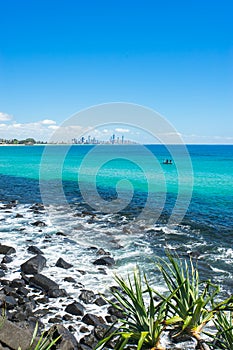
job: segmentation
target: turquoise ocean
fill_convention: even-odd
[[[140,146],[136,145],[107,145],[101,146],[81,145],[65,146],[67,145],[41,146],[0,146],[0,201],[4,203],[17,200],[22,209],[35,203],[44,202],[50,210],[52,224],[61,229],[65,227],[74,241],[86,242],[110,250],[115,257],[119,268],[130,268],[136,263],[152,274],[153,257],[163,256],[165,247],[176,250],[180,255],[187,256],[192,255],[198,262],[203,278],[210,278],[221,283],[226,293],[232,293],[233,259],[233,145],[188,145],[187,149],[192,168],[192,173],[187,167],[187,153],[185,157],[181,151],[175,160],[172,151],[161,145]],[[183,220],[173,225],[169,225],[169,218],[175,205],[179,193],[185,196],[186,193],[192,186],[191,201],[185,204]],[[120,195],[128,202],[119,211],[111,212],[111,202],[117,200]],[[63,210],[59,195],[61,187],[68,206]],[[102,200],[110,207],[107,214],[100,205]],[[160,209],[160,214],[153,223],[153,214]],[[148,204],[148,192],[150,196],[149,211],[143,211]],[[167,159],[172,159],[173,164],[162,164]],[[178,183],[180,175],[184,180],[183,184]],[[82,191],[88,191],[88,201]],[[80,190],[80,183],[84,189]],[[40,195],[43,187],[43,196]],[[11,230],[17,229],[12,226]],[[86,158],[91,154],[90,159]]]

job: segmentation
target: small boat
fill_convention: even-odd
[[[171,160],[167,159],[163,161],[163,164],[166,164],[169,165],[167,164],[172,165],[173,163],[171,159],[169,159]]]

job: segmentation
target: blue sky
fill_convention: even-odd
[[[170,121],[187,142],[206,143],[233,143],[233,20],[233,4],[231,0],[179,1],[130,1],[28,0],[0,1],[1,26],[0,37],[0,137],[23,137],[27,136],[46,138],[66,119],[80,110],[96,104],[119,101],[140,104],[156,110]],[[110,117],[109,122],[117,122]]]

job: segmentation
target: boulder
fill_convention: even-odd
[[[1,264],[5,264],[9,263],[13,261],[13,258],[11,256],[7,255],[5,255],[2,260],[1,263]]]
[[[93,262],[94,265],[100,265],[111,266],[115,264],[115,260],[111,257],[107,256],[103,256],[105,257],[102,257],[98,259]]]
[[[50,289],[47,293],[48,297],[55,298],[62,297],[66,297],[68,295],[64,289]]]
[[[76,283],[76,281],[73,277],[67,276],[69,277],[65,277],[64,280],[64,281],[72,283]]]
[[[8,347],[13,350],[18,350],[19,346],[22,350],[26,350],[30,348],[30,343],[32,338],[32,334],[28,329],[24,329],[19,327],[15,324],[11,322],[6,319],[1,318],[0,322],[1,326],[0,335],[0,342]]]
[[[59,258],[56,263],[55,266],[65,269],[68,269],[72,267],[73,265],[67,262],[62,258]]]
[[[53,339],[58,338],[56,337],[61,336],[57,343],[56,349],[63,350],[78,350],[78,344],[76,339],[73,334],[62,325],[61,324],[57,324],[50,328],[49,332],[53,333]]]
[[[96,253],[96,255],[102,256],[102,255],[106,256],[107,254],[107,256],[111,254],[110,253],[106,251],[102,248],[100,248]]]
[[[17,278],[15,279],[13,279],[9,284],[10,287],[13,288],[17,288],[25,286],[25,281],[23,279]]]
[[[42,227],[47,226],[44,222],[40,221],[35,221],[37,222],[32,223],[32,225],[38,227]]]
[[[81,337],[80,344],[83,344],[91,348],[91,349],[95,349],[96,345],[97,345],[98,341],[94,335],[95,334],[91,333],[87,335],[85,335],[82,339]]]
[[[59,289],[59,285],[58,284],[47,277],[41,274],[36,274],[32,277],[31,277],[29,281],[30,285],[35,287],[36,288],[41,289],[46,292],[50,292],[48,291]]]
[[[93,303],[93,302],[95,299],[95,295],[93,291],[87,290],[82,290],[80,296],[79,294],[79,299],[85,303],[86,304]]]
[[[46,264],[46,258],[42,255],[39,254],[31,258],[21,265],[21,271],[26,274],[39,274],[42,270]]]
[[[42,254],[43,256],[43,252],[37,247],[32,245],[28,247],[27,250],[29,252],[35,254]]]
[[[11,254],[16,253],[16,252],[15,248],[11,247],[12,246],[2,245],[0,243],[0,254],[6,255],[10,255]]]
[[[97,315],[87,313],[82,319],[82,322],[86,323],[84,324],[95,326],[99,324],[104,324],[104,321],[102,317],[100,316],[95,316]]]
[[[84,314],[84,307],[81,303],[74,301],[74,302],[66,306],[68,307],[65,308],[65,312],[66,312],[73,315],[79,316],[83,316]]]

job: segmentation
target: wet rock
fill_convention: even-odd
[[[66,297],[67,295],[66,291],[63,289],[52,289],[47,292],[48,297],[55,298],[62,297]]]
[[[96,305],[101,306],[108,304],[107,303],[105,299],[101,297],[100,297],[96,299],[95,302]]]
[[[43,204],[41,203],[37,203],[33,204],[30,208],[32,210],[44,210],[45,209]]]
[[[69,269],[69,268],[73,267],[73,265],[67,262],[62,258],[59,258],[56,263],[55,266],[65,269]]]
[[[44,222],[40,221],[37,221],[31,224],[34,226],[39,227],[43,227],[47,226]]]
[[[32,332],[31,332],[27,329],[20,328],[20,327],[13,323],[5,319],[4,322],[1,322],[0,343],[2,343],[7,346],[11,349],[14,350],[18,350],[19,346],[22,350],[26,350],[30,348],[30,344],[32,337]]]
[[[4,277],[5,275],[4,271],[0,269],[0,278]]]
[[[94,333],[95,337],[99,340],[103,339],[108,333],[106,332],[109,330],[109,326],[108,326],[104,324],[98,324],[100,325],[96,325],[94,329]]]
[[[27,250],[29,252],[34,254],[38,254],[43,255],[43,252],[37,247],[33,245],[32,245],[28,247]]]
[[[72,321],[73,319],[74,318],[70,315],[68,314],[64,314],[66,315],[63,315],[62,319],[65,321]]]
[[[74,301],[76,302],[74,302],[70,304],[65,308],[65,312],[66,312],[73,315],[82,316],[84,315],[84,309],[85,309],[83,305],[81,303]]]
[[[7,255],[13,254],[17,252],[16,251],[15,248],[11,247],[12,246],[2,245],[0,243],[0,254]]]
[[[93,303],[94,299],[95,299],[95,295],[94,292],[93,292],[89,290],[82,290],[80,296],[79,294],[79,299],[85,303],[86,304]]]
[[[12,296],[9,295],[5,296],[5,303],[6,307],[8,310],[13,309],[14,309],[14,308],[17,304],[17,302],[15,298]]]
[[[53,333],[53,339],[58,338],[56,337],[61,336],[57,343],[57,349],[62,350],[78,350],[78,344],[76,339],[73,334],[62,325],[61,324],[57,324],[50,328],[51,329],[48,331]]]
[[[63,232],[58,231],[57,233],[56,231],[56,235],[59,236],[66,236],[68,235]]]
[[[5,264],[9,263],[13,261],[13,258],[11,256],[7,255],[5,255],[2,260],[1,263],[5,263]]]
[[[15,217],[16,218],[23,218],[23,215],[18,213],[17,213]]]
[[[37,274],[30,278],[30,285],[43,290],[43,291],[48,292],[52,290],[60,289],[58,284],[47,277],[41,274]]]
[[[95,337],[93,333],[89,333],[91,334],[85,335],[82,339],[81,337],[80,344],[83,344],[88,346],[92,349],[94,349],[98,342],[98,341]]]
[[[60,323],[62,322],[62,319],[59,317],[51,317],[48,321],[48,323],[53,323],[51,324]]]
[[[112,306],[111,305],[108,309],[108,313],[111,315],[113,315],[117,317],[118,318],[123,318],[123,315],[121,311],[117,309]]]
[[[26,274],[39,274],[43,269],[46,264],[46,258],[42,255],[39,254],[31,258],[21,265],[21,271]]]
[[[18,279],[13,279],[9,284],[10,287],[13,288],[17,288],[25,286],[25,281],[23,279],[17,278]]]
[[[95,326],[99,324],[104,324],[104,321],[102,317],[100,316],[95,316],[97,315],[87,313],[82,319],[82,322],[86,323],[84,324]]]
[[[25,296],[27,296],[29,292],[29,290],[24,287],[19,287],[17,290],[17,294]]]
[[[68,277],[70,276],[66,277],[65,276],[64,281],[72,283],[76,283],[76,280],[72,277]]]
[[[93,262],[94,265],[100,265],[111,266],[115,264],[115,260],[111,257],[107,256],[103,256],[105,257],[102,257],[98,259]]]
[[[85,333],[89,332],[89,329],[87,327],[83,326],[81,326],[79,330],[81,333]]]
[[[110,255],[110,253],[105,251],[103,248],[101,248],[96,252],[96,255],[102,256],[101,255],[107,256],[105,255]]]
[[[105,318],[106,322],[110,324],[115,323],[113,322],[117,321],[118,318],[116,316],[112,315],[106,315]]]

